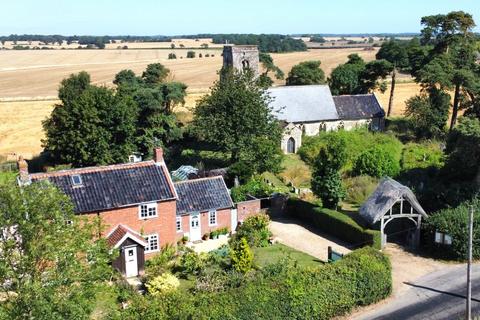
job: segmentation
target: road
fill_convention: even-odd
[[[396,320],[419,319],[425,320],[462,319],[465,313],[466,293],[466,264],[450,266],[436,272],[431,273],[416,280],[411,283],[406,283],[410,289],[394,298],[387,304],[369,313],[354,319],[365,320],[374,320],[381,319]],[[480,264],[475,264],[472,269],[472,315],[480,315]]]

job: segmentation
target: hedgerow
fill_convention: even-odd
[[[303,221],[321,230],[326,233],[351,244],[358,246],[365,246],[369,245],[380,250],[380,232],[377,230],[372,230],[365,228],[365,223],[359,215],[354,221],[354,218],[343,213],[337,211],[326,209],[298,199],[289,199],[287,208],[289,215],[300,218]]]

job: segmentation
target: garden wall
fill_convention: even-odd
[[[380,230],[371,230],[363,226],[360,215],[356,221],[352,217],[340,212],[319,207],[311,203],[298,199],[293,198],[288,200],[287,207],[287,214],[294,217],[338,239],[349,243],[355,247],[371,246],[380,250],[381,244]]]

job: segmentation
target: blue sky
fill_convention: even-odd
[[[420,18],[425,15],[444,13],[454,10],[463,10],[471,13],[480,25],[480,0],[385,0],[381,1],[367,0],[244,0],[155,0],[0,0],[0,35],[31,33],[41,34],[86,35],[156,35],[160,34],[167,35],[206,33],[341,33],[418,32],[420,28]],[[480,31],[478,26],[475,31]]]

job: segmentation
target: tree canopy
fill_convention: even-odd
[[[201,138],[216,145],[220,150],[230,154],[230,164],[236,167],[248,168],[249,173],[269,171],[277,171],[280,165],[281,155],[280,147],[281,129],[269,105],[270,100],[264,88],[258,85],[251,70],[243,72],[226,69],[221,81],[217,81],[212,88],[211,93],[202,98],[198,103],[194,111],[194,128]]]
[[[71,199],[44,181],[21,187],[12,183],[4,183],[0,184],[0,241],[0,274],[2,301],[0,305],[0,318],[9,319],[89,319],[95,301],[96,285],[112,278],[113,270],[109,265],[111,258],[104,239],[92,240],[92,236],[98,234],[98,222],[79,218],[74,214]]]
[[[303,85],[324,84],[326,83],[324,71],[320,68],[321,62],[318,60],[314,61],[305,61],[298,64],[293,67],[289,73],[286,81],[286,85]]]

